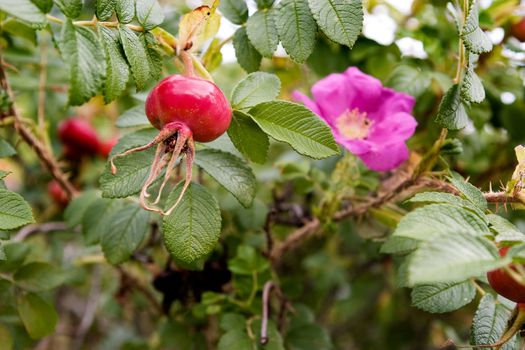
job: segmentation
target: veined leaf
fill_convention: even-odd
[[[139,105],[127,110],[119,116],[116,122],[116,126],[120,128],[125,128],[145,126],[150,126],[148,119],[145,114],[145,105]]]
[[[470,280],[462,281],[463,282],[427,284],[415,286],[411,293],[412,305],[422,310],[433,313],[443,313],[453,311],[471,302],[474,298],[476,294],[476,289]]]
[[[241,25],[247,21],[248,17],[248,8],[246,4],[245,0],[221,0],[219,7],[219,9],[224,16],[230,21],[234,24]]]
[[[15,149],[6,141],[1,138],[0,139],[0,158],[9,157],[10,157],[14,155],[17,153]]]
[[[486,33],[479,27],[479,19],[478,0],[469,0],[469,7],[467,17],[461,33],[465,46],[469,51],[476,54],[480,54],[486,52],[490,52],[492,49],[492,43],[490,39]]]
[[[33,4],[30,0],[2,0],[0,3],[0,10],[5,12],[11,15],[27,22],[33,24],[40,26],[44,25],[46,22],[46,18],[39,8]]]
[[[127,83],[129,79],[129,69],[121,44],[120,39],[117,32],[103,26],[99,26],[99,30],[101,34],[102,41],[104,48],[106,59],[106,78],[104,81],[104,99],[107,104],[118,97],[125,91]]]
[[[243,69],[249,73],[256,71],[259,69],[262,58],[262,56],[250,42],[247,35],[245,27],[240,27],[235,33],[233,39],[233,43],[236,55],[237,60],[239,64]]]
[[[275,19],[275,10],[269,9],[271,10],[262,10],[258,11],[248,19],[246,27],[247,35],[250,42],[262,56],[271,58],[277,47],[279,40]]]
[[[83,5],[83,0],[54,0],[54,1],[60,9],[68,18],[73,19],[77,18],[81,13]]]
[[[44,291],[55,288],[63,283],[63,276],[61,270],[47,263],[39,262],[32,262],[21,267],[16,272],[13,277],[16,284],[23,289],[34,292]]]
[[[145,30],[150,30],[156,27],[161,24],[164,20],[164,14],[162,9],[157,0],[135,0],[136,14],[138,22],[143,26]]]
[[[66,222],[69,227],[74,227],[81,224],[85,213],[89,206],[93,203],[100,198],[99,192],[95,190],[91,190],[84,192],[79,196],[75,198],[71,201],[67,207],[64,212],[64,218]]]
[[[339,153],[339,149],[328,126],[316,115],[304,106],[294,103],[283,101],[274,101],[272,102],[264,102],[250,109],[249,114],[262,130],[274,138],[287,143],[299,153],[317,159],[329,157]]]
[[[362,30],[363,22],[363,9],[361,0],[308,0],[309,6],[314,17],[321,30],[332,40],[340,44],[346,45],[351,48],[354,44]]]
[[[125,26],[119,26],[120,37],[126,57],[130,66],[138,90],[144,90],[154,80],[152,76],[154,74],[150,65],[150,59],[148,55],[147,48],[144,41],[140,38],[130,29]]]
[[[0,230],[12,230],[27,224],[34,222],[32,211],[27,202],[18,194],[4,189],[0,189]]]
[[[317,30],[317,26],[315,21],[305,0],[284,0],[278,5],[276,22],[280,39],[286,51],[295,62],[303,63],[310,56],[314,49]]]
[[[417,98],[420,96],[429,88],[432,81],[432,77],[430,73],[421,69],[406,65],[400,65],[394,69],[389,78],[386,85],[398,91],[406,93]]]
[[[116,1],[114,0],[96,0],[96,13],[97,19],[101,21],[105,21],[109,20],[112,16],[115,10],[115,5]]]
[[[135,11],[134,0],[114,0],[115,2],[115,8],[119,22],[125,24],[130,22],[134,19]]]
[[[253,162],[261,164],[266,161],[269,145],[269,138],[253,120],[249,115],[239,111],[234,111],[228,131],[228,135],[238,151]]]
[[[485,98],[485,91],[481,80],[475,72],[474,69],[475,63],[477,62],[478,56],[472,53],[469,53],[469,62],[464,76],[461,85],[461,97],[466,101],[474,103],[481,103]]]
[[[450,130],[458,130],[463,128],[467,125],[468,117],[463,103],[461,99],[459,86],[455,83],[447,92],[443,98],[439,107],[438,113],[435,121],[441,126]]]
[[[272,74],[261,72],[256,72],[248,75],[235,86],[232,92],[231,101],[232,106],[234,109],[243,111],[251,108],[260,103],[271,101],[278,97],[280,91],[281,83],[278,77]]]
[[[175,260],[181,262],[186,265],[191,265],[211,253],[217,242],[221,231],[221,216],[217,200],[202,186],[194,183],[192,183],[188,188],[179,204],[169,216],[164,216],[162,228],[165,246]],[[181,192],[183,184],[181,182],[171,193],[167,200],[166,207],[169,207],[175,203]]]
[[[82,220],[82,233],[86,244],[89,245],[95,244],[100,242],[101,236],[111,222],[112,215],[123,206],[123,201],[104,198],[102,198],[95,201],[88,207]]]
[[[58,316],[53,306],[36,294],[24,294],[20,293],[17,298],[17,306],[19,315],[30,337],[34,339],[42,338],[52,333],[54,330],[58,320]]]

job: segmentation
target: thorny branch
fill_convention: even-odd
[[[64,190],[70,199],[77,195],[77,191],[67,177],[62,171],[56,159],[49,149],[41,142],[23,122],[17,110],[14,105],[14,95],[7,79],[6,73],[4,69],[4,60],[0,56],[0,87],[6,91],[11,102],[11,105],[7,115],[10,115],[14,117],[14,127],[26,143],[27,143],[32,147],[44,166],[57,181]]]

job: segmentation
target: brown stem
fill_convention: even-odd
[[[262,313],[261,331],[260,342],[262,345],[266,345],[269,340],[267,333],[267,327],[269,315],[269,311],[270,293],[275,286],[275,285],[271,280],[265,283],[263,290]]]
[[[31,131],[23,122],[14,104],[14,94],[7,79],[6,73],[4,70],[3,58],[0,57],[0,86],[7,91],[8,96],[12,103],[8,114],[14,116],[14,124],[15,128],[19,134],[33,149],[44,166],[57,181],[66,193],[69,199],[75,197],[78,193],[66,175],[62,171],[56,159],[49,148],[44,145]]]

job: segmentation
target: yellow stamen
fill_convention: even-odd
[[[351,111],[347,110],[336,119],[336,125],[341,135],[350,139],[364,139],[369,135],[373,122],[367,118],[366,112],[361,112],[356,108]]]

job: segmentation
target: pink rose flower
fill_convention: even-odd
[[[293,91],[293,98],[297,101],[303,102],[307,107],[322,118],[330,127],[337,143],[343,146],[363,161],[369,169],[376,171],[386,171],[396,168],[409,158],[409,150],[404,142],[414,134],[417,123],[411,112],[416,100],[411,96],[383,87],[380,81],[373,77],[365,74],[355,67],[350,67],[344,73],[336,74],[331,74],[317,82],[312,88],[313,100],[298,91]]]

